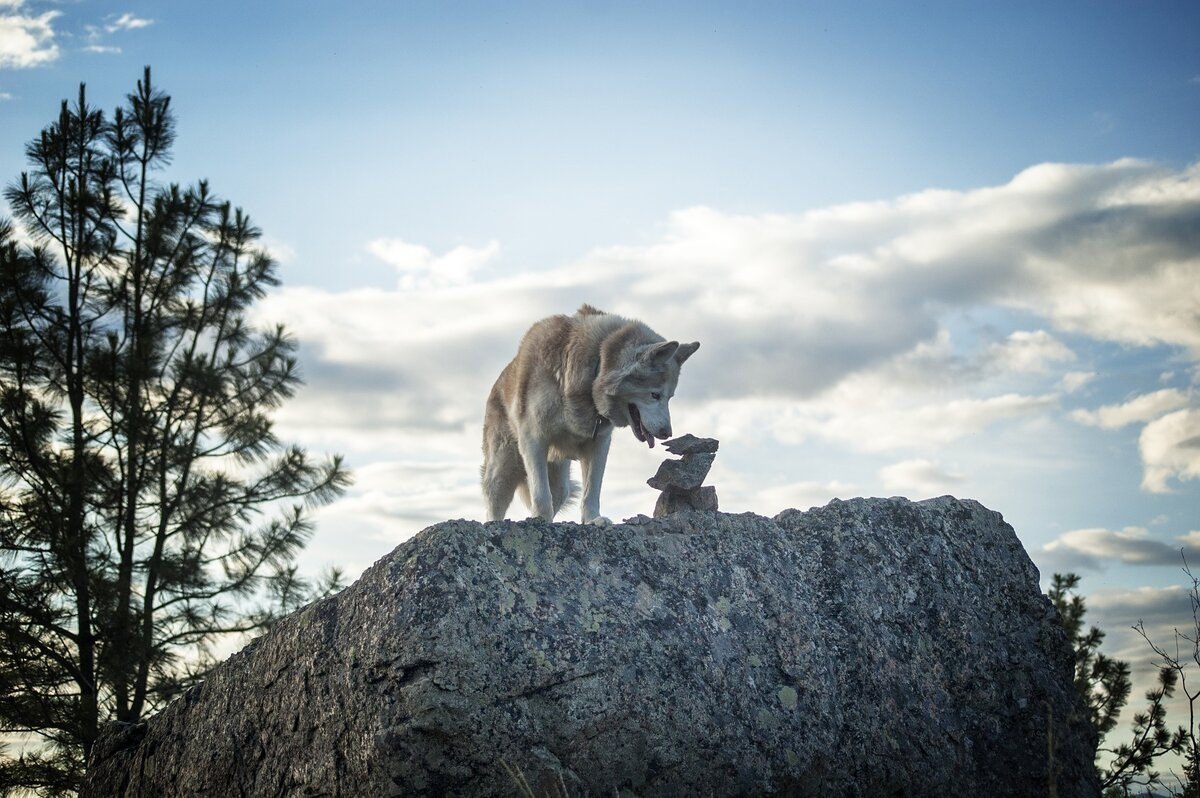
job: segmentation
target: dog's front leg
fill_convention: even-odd
[[[552,496],[549,484],[547,459],[548,447],[545,442],[533,436],[520,436],[519,449],[525,467],[527,487],[531,504],[530,510],[535,515],[551,521],[554,513]]]
[[[601,485],[603,478],[611,440],[612,430],[611,426],[597,434],[589,452],[585,452],[581,459],[582,473],[584,486],[581,506],[583,523],[606,526],[612,524],[611,520],[601,515],[599,510]]]

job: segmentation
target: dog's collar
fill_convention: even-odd
[[[598,436],[599,432],[603,426],[607,425],[612,426],[612,421],[597,412],[597,418],[594,427],[592,438],[594,439]]]

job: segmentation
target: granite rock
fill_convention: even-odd
[[[666,450],[672,454],[681,455],[707,453],[717,453],[719,446],[719,440],[710,438],[699,438],[689,433],[667,441],[663,445]]]
[[[718,511],[718,501],[715,487],[709,486],[703,486],[685,491],[673,490],[666,490],[660,493],[654,511],[654,518],[660,518],[673,513],[687,510]]]
[[[293,614],[213,671],[207,681],[138,726],[112,725],[95,747],[83,796],[511,796],[523,778],[536,794],[583,796],[937,795],[1046,796],[1052,781],[1060,798],[1099,795],[1093,760],[1097,740],[1072,684],[1072,652],[1052,604],[1039,590],[1038,574],[1009,524],[977,503],[945,497],[913,504],[903,499],[857,499],[775,517],[689,512],[605,528],[567,523],[447,521],[424,530],[378,562],[347,590]]]
[[[685,455],[681,458],[664,460],[655,475],[647,480],[647,484],[658,490],[690,490],[698,487],[702,484],[710,469],[715,458],[715,453],[698,453]]]

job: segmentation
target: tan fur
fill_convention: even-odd
[[[607,313],[585,304],[572,316],[558,315],[536,322],[523,337],[516,357],[504,368],[490,392],[485,409],[482,480],[489,521],[503,518],[515,492],[519,491],[532,512],[549,520],[576,494],[570,479],[570,460],[581,461],[584,481],[582,518],[585,523],[610,523],[599,512],[599,492],[613,428],[631,426],[630,404],[640,408],[634,434],[652,446],[654,437],[670,437],[670,422],[667,403],[673,393],[680,366],[700,345],[667,342],[643,323]]]

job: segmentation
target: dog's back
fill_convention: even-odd
[[[661,340],[646,326],[584,304],[573,316],[556,315],[541,320],[532,325],[521,340],[516,357],[504,368],[491,390],[486,406],[484,452],[488,452],[488,435],[502,431],[515,442],[521,425],[533,425],[546,433],[569,432],[579,436],[591,435],[596,418],[592,395],[592,386],[600,365],[601,345],[615,330],[628,325],[637,325],[640,339]]]

